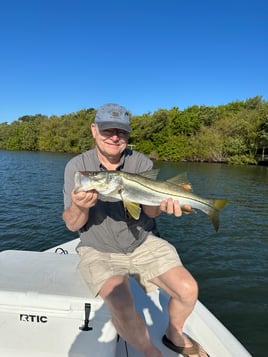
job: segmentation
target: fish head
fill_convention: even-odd
[[[103,195],[107,195],[111,194],[115,192],[119,192],[122,185],[122,181],[120,177],[116,172],[104,171],[95,172],[83,171],[79,171],[75,173],[75,192],[95,190]]]

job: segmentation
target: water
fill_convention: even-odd
[[[156,163],[163,180],[182,172],[186,172],[195,192],[205,197],[227,197],[230,201],[220,214],[221,223],[219,232],[215,233],[209,218],[200,212],[194,215],[184,215],[181,219],[162,214],[157,220],[159,229],[162,236],[176,246],[184,263],[199,283],[199,298],[245,346],[254,357],[266,357],[268,348],[267,334],[268,330],[268,184],[268,167],[243,167],[212,164],[174,163]],[[0,151],[0,250],[12,249],[41,251],[78,237],[66,229],[61,217],[63,207],[62,190],[64,166],[73,155],[63,154]]]

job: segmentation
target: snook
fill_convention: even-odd
[[[152,179],[155,175],[156,170],[152,170],[139,175],[120,171],[107,171],[91,172],[87,171],[81,172],[79,171],[75,173],[75,192],[94,190],[105,196],[109,196],[122,201],[129,213],[134,219],[138,219],[140,215],[140,204],[151,206],[159,206],[162,200],[170,197],[179,201],[183,210],[186,205],[190,205],[194,209],[201,210],[211,218],[216,232],[219,228],[219,212],[225,205],[228,201],[225,199],[211,199],[203,198],[191,192],[191,185],[184,181],[182,181],[181,174],[167,181],[160,181]]]

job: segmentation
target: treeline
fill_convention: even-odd
[[[142,151],[153,159],[159,160],[182,161],[180,160],[193,161],[224,162],[236,164],[255,164],[257,148],[268,147],[268,102],[264,100],[259,95],[244,101],[235,101],[225,105],[217,106],[192,106],[184,110],[175,107],[171,109],[160,109],[153,113],[146,113],[140,116],[133,116],[131,121],[132,129],[129,144],[133,145],[135,150]],[[24,116],[11,123],[0,123],[0,149],[15,150],[46,151],[78,153],[89,149],[95,145],[90,134],[90,125],[93,121],[95,116],[95,109],[91,108],[74,113],[49,117],[39,114],[32,116]]]

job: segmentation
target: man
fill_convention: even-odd
[[[164,289],[170,296],[168,308],[169,316],[169,324],[162,342],[168,347],[187,356],[208,356],[198,344],[183,333],[183,324],[192,311],[197,300],[198,290],[197,283],[188,271],[184,268],[174,247],[166,241],[158,237],[154,218],[163,212],[177,216],[181,216],[182,212],[178,201],[168,198],[162,201],[159,207],[143,206],[140,217],[137,221],[128,216],[121,201],[102,196],[95,191],[74,193],[74,171],[120,170],[134,173],[140,173],[151,169],[153,165],[151,161],[143,154],[127,149],[127,144],[130,132],[130,113],[123,107],[116,104],[106,104],[99,108],[96,114],[95,120],[91,127],[91,131],[96,143],[96,148],[88,151],[70,160],[65,169],[64,198],[65,208],[63,214],[63,218],[69,230],[74,231],[79,231],[81,240],[77,249],[81,257],[79,269],[90,289],[96,295],[100,295],[108,306],[111,312],[113,322],[120,336],[142,353],[147,357],[161,357],[161,353],[151,341],[146,325],[135,309],[128,277],[134,275],[146,292],[151,291],[157,287]]]

